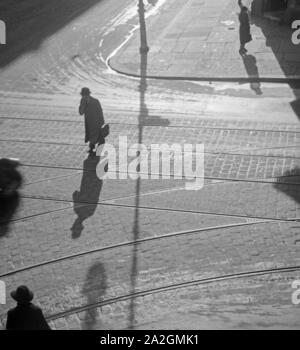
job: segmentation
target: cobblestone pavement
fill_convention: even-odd
[[[99,57],[99,29],[96,25],[102,12],[101,4],[56,35],[57,42],[47,42],[39,53],[26,56],[0,73],[6,91],[0,91],[0,157],[18,157],[25,182],[21,190],[21,203],[6,232],[0,234],[0,279],[6,282],[8,292],[24,283],[34,290],[37,303],[41,306],[54,329],[222,329],[266,329],[286,328],[299,329],[300,308],[292,303],[293,281],[300,280],[300,186],[300,127],[297,106],[299,91],[287,85],[261,85],[263,97],[252,92],[254,86],[205,84],[191,86],[184,82],[176,83],[147,81],[146,92],[141,81],[108,74],[107,67]],[[107,141],[118,149],[120,136],[127,136],[129,145],[135,144],[141,137],[144,144],[205,144],[204,187],[198,191],[185,191],[186,179],[99,180],[96,171],[99,158],[88,158],[83,138],[83,123],[77,113],[78,86],[89,85],[104,107],[106,121],[110,123],[111,133]],[[215,62],[225,50],[232,51],[237,39],[236,16],[231,0],[224,0],[223,6],[216,8],[217,1],[180,1],[165,2],[169,11],[147,19],[147,25],[154,29],[150,34],[149,73],[156,63],[157,73],[166,66],[159,59],[168,57],[169,66],[166,75],[184,71],[183,67],[199,72],[209,63],[205,58],[199,63],[194,60],[202,44],[214,43],[217,51],[205,50]],[[135,36],[116,56],[116,60],[131,59],[135,40]],[[257,52],[264,52],[257,61],[259,65],[273,57],[261,38],[251,45],[262,44]],[[7,310],[14,305],[9,297],[6,305],[0,307],[0,324],[5,325]],[[76,41],[76,50],[81,50],[80,63],[68,60],[74,53],[74,36],[81,38]],[[191,60],[176,66],[181,54],[187,49]],[[228,26],[222,20],[235,20],[233,30],[222,30]],[[200,24],[189,16],[192,12],[205,19]],[[111,19],[107,14],[103,26],[110,29]],[[159,33],[160,48],[151,41]],[[110,1],[119,11],[119,1]],[[163,22],[168,24],[166,30],[161,30]],[[272,27],[272,33],[278,37],[278,31]],[[105,41],[110,41],[111,37],[103,34]],[[217,65],[212,73],[219,74]],[[134,64],[125,68],[135,69]],[[242,67],[237,63],[236,72]],[[188,20],[180,22],[186,15]],[[280,43],[285,39],[279,35]]]
[[[252,33],[253,41],[247,45],[249,51],[243,60],[239,54],[239,24],[238,15],[239,9],[236,0],[208,0],[204,1],[194,0],[176,0],[165,3],[161,16],[155,17],[149,17],[146,22],[146,29],[149,47],[147,76],[164,76],[194,78],[278,78],[300,78],[300,51],[298,46],[292,43],[292,32],[290,28],[278,24],[262,18],[252,17]],[[127,43],[111,60],[111,66],[118,71],[128,74],[141,75],[139,58],[136,54],[139,44],[139,31],[136,31]],[[252,2],[246,0],[247,4]]]
[[[205,187],[200,191],[184,191],[185,180],[141,180],[139,198],[136,194],[136,180],[98,180],[95,170],[98,160],[87,160],[86,147],[82,142],[82,125],[70,116],[70,120],[51,120],[50,112],[48,118],[28,120],[23,116],[2,119],[1,150],[3,156],[16,156],[22,159],[25,184],[23,188],[21,205],[10,226],[10,233],[1,238],[1,277],[6,283],[9,291],[24,282],[35,290],[38,301],[56,329],[169,328],[274,328],[278,327],[299,328],[299,309],[291,303],[291,282],[299,277],[299,270],[286,273],[273,271],[270,275],[244,277],[238,280],[220,281],[168,290],[118,301],[119,297],[139,292],[221,276],[295,266],[299,266],[299,131],[297,125],[225,121],[214,121],[191,117],[184,120],[178,115],[167,116],[172,126],[144,126],[144,144],[168,142],[202,142],[206,145],[205,166]],[[118,146],[118,134],[127,135],[130,144],[138,141],[137,120],[124,117],[118,120],[110,112],[108,117],[112,122],[112,131],[108,141]],[[100,306],[80,311],[81,306],[103,302]],[[138,230],[135,235],[137,197],[139,199]],[[10,300],[2,312],[1,322],[5,323],[5,311],[13,304]],[[182,127],[185,122],[190,122],[190,126]],[[70,314],[59,314],[74,309]],[[138,245],[132,243],[141,240]]]

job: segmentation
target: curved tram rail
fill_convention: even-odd
[[[215,277],[194,280],[181,283],[173,284],[161,287],[140,291],[94,303],[85,305],[80,307],[76,307],[69,310],[51,315],[46,318],[50,321],[54,321],[58,319],[63,318],[89,310],[98,308],[107,305],[109,305],[124,301],[130,301],[130,300],[155,294],[168,292],[173,290],[186,288],[194,286],[202,285],[229,280],[247,278],[255,277],[272,274],[285,273],[300,271],[300,266],[291,266],[287,267],[245,272],[240,273],[224,275]]]

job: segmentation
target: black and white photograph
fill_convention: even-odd
[[[0,0],[0,328],[6,334],[20,330],[65,331],[96,331],[97,345],[121,345],[131,349],[139,345],[201,345],[201,330],[300,330],[300,0]]]

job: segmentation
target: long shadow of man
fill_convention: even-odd
[[[256,57],[250,54],[244,54],[246,55],[242,55],[243,62],[247,73],[249,78],[257,80],[258,81],[251,82],[250,85],[251,89],[258,95],[262,95],[261,85],[259,81],[259,72],[258,70]]]
[[[88,271],[84,286],[83,285],[82,294],[87,297],[87,305],[91,305],[91,309],[86,311],[85,317],[82,323],[82,329],[89,330],[93,329],[97,322],[97,309],[93,305],[98,302],[102,301],[107,289],[107,278],[105,268],[103,264],[97,262],[90,267]]]
[[[98,164],[100,160],[100,156],[90,156],[83,162],[83,173],[81,182],[80,191],[76,191],[73,193],[74,211],[76,213],[77,217],[71,229],[73,239],[79,238],[84,228],[83,223],[85,220],[94,215],[95,211],[96,211],[102,187],[103,181],[98,178],[96,170]]]

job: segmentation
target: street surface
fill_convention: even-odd
[[[0,238],[0,279],[6,282],[8,292],[25,283],[34,291],[36,303],[41,306],[54,329],[300,329],[300,306],[292,303],[292,282],[300,279],[300,116],[299,49],[287,44],[287,29],[278,30],[272,23],[262,21],[252,27],[259,41],[249,44],[249,55],[257,56],[259,75],[254,71],[254,78],[268,78],[264,82],[239,80],[253,77],[238,54],[237,4],[230,0],[209,0],[179,0],[159,0],[145,1],[149,54],[139,54],[139,19],[136,0],[92,0],[54,1],[37,9],[33,0],[19,7],[19,19],[13,19],[12,14],[3,12],[14,30],[8,37],[7,46],[0,46],[0,156],[20,158],[25,182],[21,192],[21,204],[6,232]],[[185,191],[186,180],[99,180],[95,171],[100,158],[88,158],[84,137],[83,119],[78,113],[80,88],[86,85],[101,102],[111,133],[106,141],[117,146],[119,135],[127,136],[131,145],[141,141],[145,144],[203,143],[205,147],[205,187],[199,191]],[[15,304],[9,297],[6,306],[0,305],[0,325],[5,326],[7,310]],[[272,33],[272,49],[265,50],[263,34]],[[283,42],[293,51],[289,56],[281,55]],[[202,47],[204,43],[213,51],[216,43],[217,51],[211,54]],[[185,79],[160,79],[167,76]],[[235,29],[221,31],[228,25]],[[148,73],[157,79],[146,79]],[[196,79],[207,76],[207,82]]]

